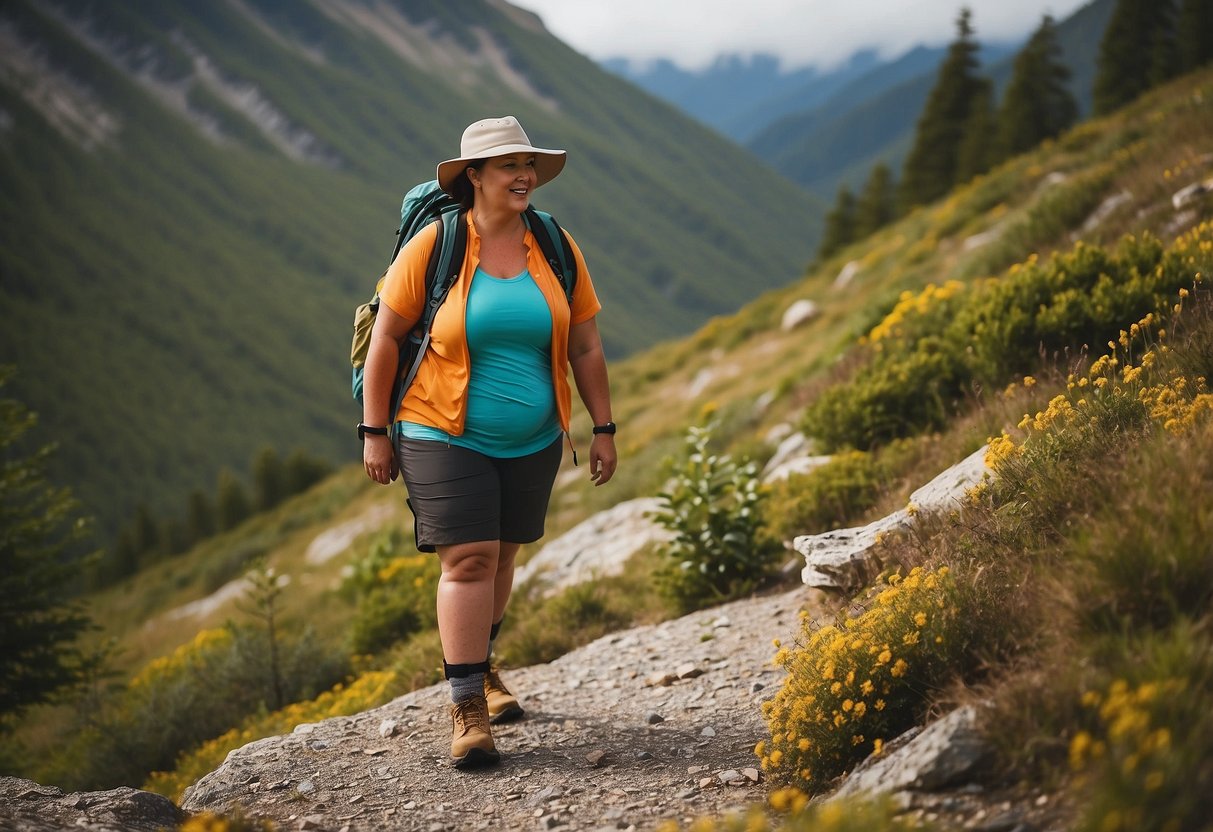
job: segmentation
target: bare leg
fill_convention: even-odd
[[[495,582],[502,545],[496,540],[460,544],[439,548],[442,572],[437,591],[437,617],[444,658],[450,664],[477,664],[485,661],[487,644],[495,610]]]
[[[499,554],[494,582],[494,598],[492,624],[501,621],[505,613],[512,589],[516,556],[520,548],[520,544],[516,543],[500,542]]]

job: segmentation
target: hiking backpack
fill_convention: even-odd
[[[425,304],[420,318],[400,346],[396,380],[393,386],[389,416],[394,436],[394,422],[406,393],[416,375],[429,343],[432,324],[435,316],[461,271],[467,245],[467,229],[464,211],[455,199],[440,189],[435,179],[410,189],[402,201],[400,225],[389,268],[406,242],[431,223],[438,222],[437,237],[425,273]],[[577,278],[577,266],[568,238],[552,216],[528,206],[523,216],[524,220],[561,285],[570,306]],[[387,274],[385,269],[370,300],[356,308],[351,353],[353,398],[361,405],[363,398],[364,370],[374,323],[380,304],[380,293]]]

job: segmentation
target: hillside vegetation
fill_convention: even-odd
[[[368,4],[358,0],[216,3],[92,0],[15,0],[0,7],[0,268],[0,362],[17,366],[10,391],[40,415],[43,430],[61,445],[52,473],[96,514],[103,542],[143,504],[162,517],[181,511],[192,488],[210,492],[222,466],[244,473],[257,451],[267,445],[284,454],[300,448],[335,463],[357,454],[347,360],[353,307],[367,298],[390,253],[403,191],[433,175],[435,162],[456,155],[462,128],[475,119],[514,112],[538,145],[570,148],[571,162],[561,178],[541,192],[539,204],[560,218],[584,249],[605,307],[600,324],[611,356],[618,358],[697,327],[711,315],[735,310],[762,291],[794,280],[813,250],[822,209],[812,198],[722,138],[593,65],[547,33],[536,18],[502,2],[479,0],[454,8],[438,0]]]
[[[789,692],[768,713],[772,734],[758,751],[786,806],[794,806],[927,713],[963,701],[991,702],[986,732],[1000,752],[990,777],[1056,791],[1081,829],[1198,828],[1213,784],[1206,722],[1213,705],[1208,518],[1198,499],[1209,477],[1213,317],[1203,281],[1213,267],[1213,195],[1206,191],[1177,208],[1174,193],[1213,178],[1213,70],[1180,79],[1001,166],[841,252],[789,288],[768,293],[741,311],[612,366],[622,468],[608,488],[593,489],[580,471],[560,477],[548,539],[614,502],[661,491],[689,428],[713,420],[712,448],[763,462],[788,430],[805,429],[823,451],[837,451],[831,465],[763,491],[762,526],[777,538],[864,522],[904,506],[912,489],[990,440],[995,479],[955,516],[929,519],[913,535],[887,540],[881,554],[887,571],[833,622],[819,622],[775,658],[790,671]],[[438,678],[438,643],[431,625],[434,560],[415,556],[398,489],[374,488],[352,467],[260,518],[92,600],[92,611],[125,650],[112,665],[130,679],[70,709],[43,709],[17,737],[41,764],[23,772],[66,785],[101,785],[158,768],[149,785],[175,795],[238,744],[306,721],[368,707]],[[663,554],[638,553],[626,574],[545,598],[537,586],[519,590],[500,649],[509,664],[542,662],[608,630],[673,614],[649,578]],[[257,715],[212,708],[203,738],[188,694],[257,667],[257,594],[239,580],[254,556],[288,579],[276,598],[293,655],[315,672],[297,680],[320,686],[334,672],[346,680],[319,696]],[[814,300],[819,314],[798,328],[782,328],[783,312],[798,299]],[[351,644],[378,633],[372,653],[351,658]],[[131,748],[114,747],[114,736],[142,737]],[[589,433],[582,413],[574,435]]]

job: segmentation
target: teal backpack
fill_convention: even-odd
[[[407,338],[401,342],[397,376],[392,392],[390,418],[394,421],[406,393],[416,375],[430,340],[430,331],[435,316],[461,271],[467,245],[467,229],[464,212],[455,199],[441,190],[435,179],[413,187],[403,199],[397,238],[389,266],[395,259],[406,242],[431,223],[439,223],[436,242],[425,272],[426,302],[421,316]],[[563,289],[567,301],[571,304],[577,277],[577,266],[568,238],[552,216],[528,206],[523,216]],[[379,307],[381,290],[386,276],[385,269],[370,300],[356,308],[351,353],[353,398],[361,405],[363,398],[364,369],[374,323]]]

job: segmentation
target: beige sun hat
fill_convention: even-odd
[[[566,151],[534,147],[516,118],[511,116],[478,121],[468,126],[462,135],[460,157],[438,163],[436,178],[441,188],[449,193],[454,182],[471,162],[491,157],[517,153],[534,153],[536,157],[535,166],[537,177],[536,188],[556,177],[564,167],[566,159]]]

